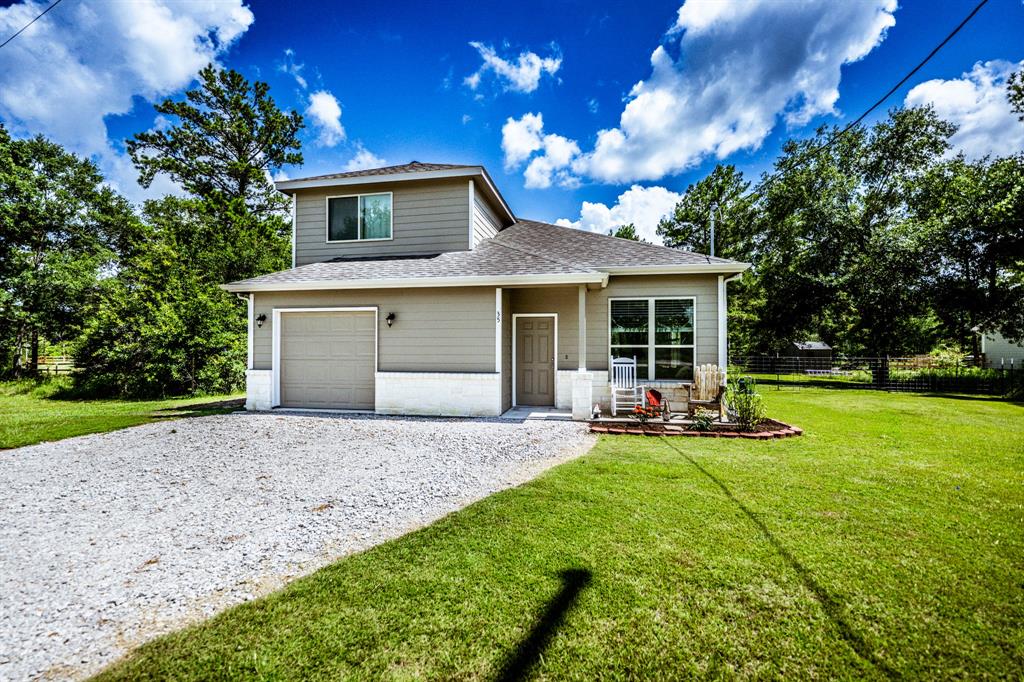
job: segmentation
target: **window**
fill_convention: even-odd
[[[327,198],[327,242],[344,241],[386,239],[392,239],[392,193],[358,195]]]
[[[614,299],[610,301],[610,348],[612,357],[636,357],[638,378],[642,380],[692,380],[695,356],[694,313],[694,298],[644,298],[640,299]]]

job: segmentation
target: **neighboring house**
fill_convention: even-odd
[[[998,333],[981,334],[981,350],[983,358],[984,366],[990,368],[1021,369],[1024,364],[1024,345],[1013,344]]]
[[[279,407],[370,410],[383,414],[496,416],[515,405],[547,405],[572,410],[575,418],[587,418],[595,401],[607,408],[609,358],[636,356],[641,382],[672,390],[692,380],[694,364],[726,365],[726,282],[749,267],[744,263],[517,218],[482,166],[412,163],[404,165],[277,182],[277,188],[293,197],[293,268],[223,286],[249,300],[248,410]]]

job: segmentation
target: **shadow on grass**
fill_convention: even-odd
[[[510,682],[524,679],[542,655],[555,631],[561,626],[568,611],[572,608],[580,593],[589,584],[592,575],[590,571],[585,569],[567,569],[559,573],[562,583],[561,589],[549,602],[528,636],[520,643],[503,664],[501,671],[496,678],[499,682]]]
[[[661,437],[662,441],[678,453],[718,487],[733,504],[755,525],[764,537],[797,574],[801,581],[821,605],[826,615],[838,629],[841,635],[859,657],[875,667],[889,678],[899,678],[900,674],[879,658],[864,638],[852,628],[843,615],[841,603],[816,581],[813,575],[776,537],[758,516],[753,513],[744,503],[740,501],[724,483],[676,445],[670,438]]]
[[[160,409],[153,412],[151,416],[156,419],[173,419],[206,416],[230,413],[238,410],[245,406],[245,398],[239,398],[184,405]]]

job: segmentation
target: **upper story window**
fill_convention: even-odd
[[[612,357],[636,357],[638,380],[692,380],[695,359],[694,298],[652,298],[610,299],[610,353]]]
[[[337,196],[327,197],[327,242],[370,240],[392,240],[392,192],[360,195]]]

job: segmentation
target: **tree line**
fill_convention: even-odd
[[[705,178],[689,186],[679,203],[657,228],[666,245],[708,253],[711,210],[716,214],[715,254],[753,264],[751,270],[729,288],[730,349],[739,355],[783,352],[791,341],[821,339],[847,355],[881,356],[925,353],[944,346],[975,354],[980,353],[978,332],[999,332],[1013,341],[1024,342],[1024,153],[970,160],[949,150],[955,125],[939,119],[930,107],[893,109],[885,119],[871,126],[858,126],[841,135],[836,127],[820,127],[812,138],[788,141],[771,169],[754,184],[733,166],[720,164]],[[1019,74],[1009,80],[1008,99],[1024,125],[1024,81]]]
[[[199,85],[179,101],[167,99],[155,107],[170,125],[137,134],[125,145],[145,188],[161,173],[173,180],[183,193],[146,201],[138,208],[107,186],[96,165],[41,137],[16,140],[0,126],[0,377],[31,375],[36,371],[41,345],[60,343],[69,345],[76,361],[75,390],[85,395],[137,397],[237,391],[243,384],[246,361],[246,308],[217,285],[289,267],[290,259],[290,225],[287,200],[274,190],[271,174],[283,166],[303,162],[298,134],[304,124],[300,114],[279,109],[264,82],[250,83],[237,72],[208,66],[199,73]]]
[[[57,342],[70,348],[76,362],[75,390],[84,395],[141,397],[235,391],[243,386],[246,361],[246,307],[218,285],[289,267],[291,238],[287,200],[273,189],[272,175],[283,166],[301,164],[301,115],[278,108],[265,82],[250,82],[237,72],[207,66],[182,101],[166,100],[154,107],[167,125],[136,134],[125,144],[144,187],[166,174],[182,191],[134,206],[108,186],[96,165],[41,137],[15,139],[0,125],[0,378],[35,374],[41,350]],[[885,120],[840,134],[836,127],[821,127],[812,138],[786,142],[772,169],[754,183],[731,165],[721,165],[690,187],[657,230],[668,246],[708,253],[711,210],[716,214],[715,254],[752,263],[753,268],[730,286],[730,345],[738,353],[774,353],[793,340],[820,338],[846,354],[891,355],[926,352],[944,344],[977,352],[977,329],[1024,341],[1024,154],[972,160],[949,153],[954,127],[926,107],[891,110]],[[1019,74],[1010,79],[1008,98],[1024,124],[1024,79]],[[633,225],[612,232],[624,238],[639,238]]]

